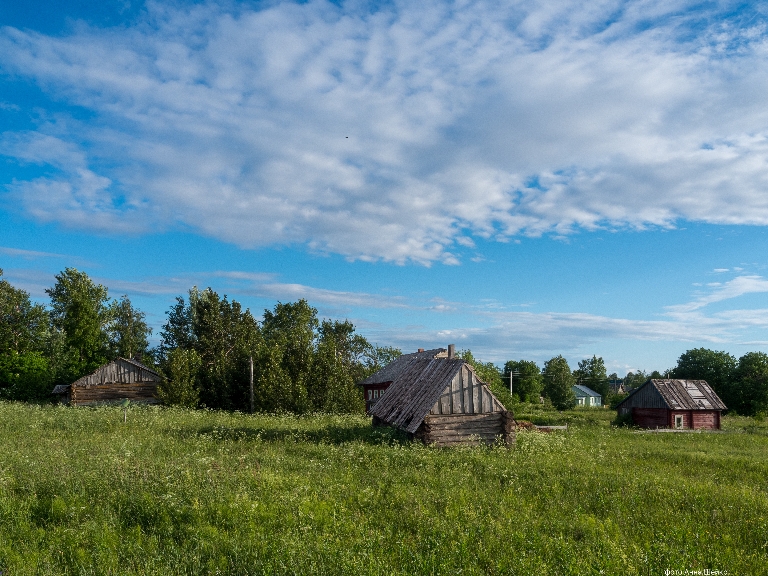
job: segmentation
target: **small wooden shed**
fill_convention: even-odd
[[[81,406],[106,404],[126,399],[136,403],[151,404],[159,404],[156,395],[157,386],[162,380],[161,375],[136,360],[119,358],[102,366],[93,373],[83,377],[69,385],[57,385],[51,393],[57,396],[61,402],[74,406]]]
[[[727,407],[707,383],[701,380],[650,379],[619,403],[617,409],[619,415],[631,415],[632,421],[635,425],[646,428],[709,429],[720,429],[721,413]]]
[[[369,415],[373,406],[383,394],[386,389],[392,384],[402,372],[406,370],[412,361],[421,359],[444,358],[448,358],[448,351],[444,348],[438,348],[429,350],[419,349],[416,353],[403,354],[388,364],[383,368],[357,384],[362,387],[364,398],[366,402],[366,411]]]
[[[371,410],[374,425],[390,425],[404,430],[425,443],[446,446],[465,444],[491,443],[501,438],[508,444],[514,443],[515,431],[513,416],[492,393],[486,384],[479,379],[471,366],[461,359],[443,357],[412,360],[390,385]]]

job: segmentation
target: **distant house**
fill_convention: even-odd
[[[576,384],[572,388],[576,397],[577,406],[602,406],[602,396],[593,390],[585,386]]]
[[[634,391],[616,406],[619,415],[631,415],[632,421],[635,425],[646,428],[711,429],[720,429],[721,413],[727,407],[707,383],[703,380],[650,379]]]
[[[440,348],[429,350],[419,349],[416,353],[403,354],[369,377],[357,384],[362,387],[364,398],[366,402],[366,412],[370,413],[373,406],[384,393],[384,392],[401,373],[406,370],[411,362],[417,360],[439,358],[448,358],[448,351],[444,348]]]
[[[487,385],[478,378],[471,365],[453,356],[453,345],[445,356],[413,358],[401,369],[371,409],[374,425],[390,425],[401,429],[426,443],[441,446],[488,443],[500,438],[509,443],[515,442],[514,421],[512,415],[491,392]]]
[[[102,366],[93,373],[83,377],[69,385],[58,385],[53,389],[52,394],[58,397],[59,401],[74,406],[95,405],[108,403],[126,399],[136,403],[157,404],[156,392],[158,384],[162,381],[161,375],[136,360],[119,358]]]
[[[618,395],[625,394],[627,391],[622,380],[610,380],[609,383],[610,390],[612,394]]]

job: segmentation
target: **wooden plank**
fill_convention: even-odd
[[[496,421],[500,421],[502,418],[502,412],[493,412],[495,413],[475,414],[460,414],[436,416],[430,415],[426,417],[424,421],[427,425],[435,423],[450,423],[467,422],[487,420]]]

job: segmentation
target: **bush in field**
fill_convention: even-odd
[[[53,386],[48,360],[39,352],[30,352],[19,354],[15,352],[0,356],[0,398],[11,400],[26,401],[39,401],[51,400],[51,393]]]
[[[166,405],[177,405],[187,407],[196,407],[199,403],[199,387],[197,381],[197,376],[201,363],[199,355],[193,350],[185,350],[177,347],[169,353],[166,367],[167,377],[157,389],[158,398]]]

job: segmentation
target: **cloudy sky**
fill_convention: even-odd
[[[523,358],[542,361],[561,353],[573,363],[592,354],[604,357],[610,371],[668,369],[686,349],[702,346],[739,354],[768,348],[768,10],[766,3],[661,1],[517,2],[472,1],[372,2],[164,2],[129,0],[84,0],[74,3],[31,1],[0,4],[0,265],[7,279],[42,301],[57,272],[70,265],[86,271],[116,295],[128,294],[157,328],[174,298],[194,285],[211,286],[259,312],[275,303],[305,298],[326,317],[348,318],[372,341],[408,350],[454,343],[491,362]]]

